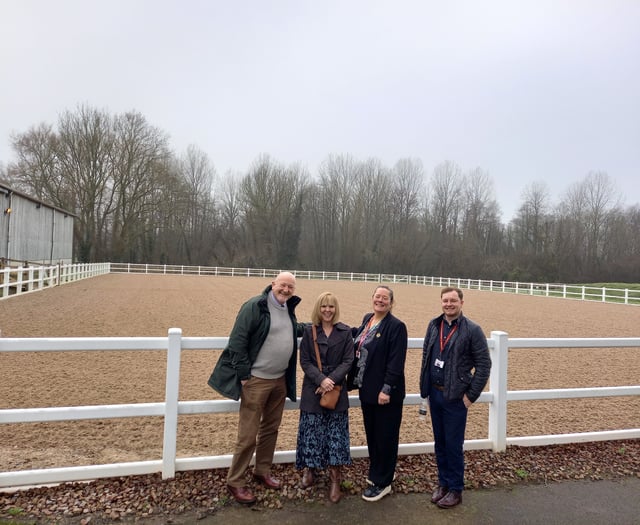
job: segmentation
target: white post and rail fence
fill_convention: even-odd
[[[29,292],[39,291],[56,286],[104,274],[109,273],[109,263],[84,263],[82,264],[58,264],[49,266],[35,265],[0,267],[0,299],[7,298]]]
[[[640,306],[640,289],[628,288],[614,288],[554,283],[538,283],[427,276],[417,276],[400,274],[314,271],[310,270],[292,270],[298,279],[330,280],[360,282],[369,282],[402,283],[436,287],[455,286],[464,289],[560,298],[588,301],[607,302]],[[112,273],[247,277],[274,278],[280,270],[272,269],[148,264],[116,263],[85,263],[81,264],[61,264],[49,266],[30,265],[0,268],[0,300],[19,294],[36,291],[90,277]]]
[[[172,478],[179,471],[229,467],[231,455],[177,458],[178,415],[238,412],[239,402],[228,400],[179,401],[181,351],[186,350],[200,350],[223,349],[227,341],[227,337],[182,337],[181,328],[170,328],[167,337],[26,338],[0,338],[0,355],[10,352],[110,351],[127,350],[141,351],[166,350],[166,381],[165,402],[129,404],[9,409],[0,409],[0,424],[10,424],[156,416],[164,421],[163,456],[157,460],[32,470],[0,472],[0,488],[15,487],[123,476],[149,474],[161,472],[164,479]],[[613,348],[634,347],[640,352],[640,338],[509,338],[505,332],[493,331],[488,341],[493,364],[487,391],[483,392],[478,401],[489,404],[488,417],[488,436],[483,439],[466,440],[465,449],[490,449],[500,453],[509,445],[534,446],[565,443],[640,438],[640,428],[580,433],[508,437],[507,432],[507,417],[509,402],[537,400],[629,396],[640,396],[640,385],[586,388],[523,390],[507,390],[508,357],[509,351],[530,348],[553,348],[561,352],[563,348]],[[399,451],[401,455],[423,454],[433,451],[433,442],[400,444]],[[278,450],[273,461],[279,463],[294,463],[295,450]],[[419,394],[413,393],[406,396],[405,405],[418,405],[421,401]],[[410,338],[408,342],[411,352],[422,348],[422,339]],[[368,454],[365,446],[351,448],[353,457],[364,457]],[[285,410],[296,410],[299,404],[286,401]],[[360,406],[357,396],[350,396],[350,407]]]

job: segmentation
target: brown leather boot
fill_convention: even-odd
[[[334,503],[338,503],[342,497],[341,488],[341,466],[330,466],[329,469],[330,479],[331,481],[329,493],[329,497],[330,501]]]
[[[304,468],[303,471],[301,482],[301,486],[304,490],[310,487],[314,484],[315,479],[314,478],[314,474],[313,469],[309,468]]]

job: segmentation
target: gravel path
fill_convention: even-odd
[[[226,469],[178,473],[175,479],[162,481],[158,475],[97,480],[89,483],[70,483],[52,487],[23,490],[13,493],[0,493],[0,518],[9,519],[11,523],[34,523],[93,524],[119,522],[134,522],[146,525],[159,525],[163,523],[191,523],[217,513],[223,513],[226,506],[237,505],[229,500],[225,483]],[[538,484],[569,480],[595,480],[640,477],[640,440],[625,440],[538,447],[509,447],[505,453],[494,453],[490,451],[466,451],[466,490],[530,483]],[[299,488],[299,473],[292,465],[275,465],[273,473],[285,483],[282,492],[256,488],[257,508],[279,509],[302,502],[326,500],[327,477],[321,476],[317,485],[305,491]],[[431,492],[437,479],[433,454],[400,457],[393,493],[402,494]],[[358,459],[345,471],[343,487],[347,494],[359,495],[364,487],[368,463],[366,459]]]

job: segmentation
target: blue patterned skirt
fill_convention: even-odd
[[[324,469],[328,466],[351,465],[348,410],[338,412],[326,410],[321,413],[300,412],[296,454],[296,468],[300,469],[306,467],[318,469]]]

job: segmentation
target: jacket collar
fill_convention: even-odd
[[[297,295],[293,295],[287,300],[286,305],[290,312],[293,312],[296,306],[301,302],[301,298]],[[263,291],[261,301],[264,301],[264,305],[266,308],[266,301],[268,301],[268,294],[272,291],[272,286],[268,285]]]

